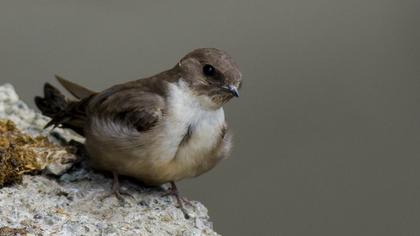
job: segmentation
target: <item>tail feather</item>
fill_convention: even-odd
[[[51,118],[51,122],[50,120],[45,127],[46,128],[51,126],[56,127],[60,126],[64,128],[68,128],[74,131],[83,136],[84,134],[83,130],[84,124],[86,120],[86,114],[85,109],[89,98],[86,98],[79,101],[68,101],[65,97],[60,91],[47,82],[44,86],[44,97],[37,96],[34,100],[36,105],[42,113],[42,114]]]
[[[45,83],[44,88],[44,98],[39,96],[35,96],[35,103],[40,110],[41,110],[42,114],[46,116],[51,117],[63,110],[67,107],[67,103],[65,99],[64,95],[61,94],[59,90],[54,87],[50,84],[49,83]]]

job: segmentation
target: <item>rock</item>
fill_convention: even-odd
[[[158,235],[218,235],[213,229],[206,209],[200,202],[192,201],[192,206],[186,206],[192,218],[186,219],[180,209],[176,207],[176,201],[171,197],[162,197],[162,188],[145,188],[128,179],[121,180],[122,189],[132,195],[134,198],[126,197],[124,202],[118,201],[115,197],[101,198],[111,190],[112,180],[90,169],[82,162],[65,173],[61,165],[67,165],[65,169],[72,165],[71,163],[59,162],[46,168],[51,172],[62,176],[58,177],[47,175],[23,175],[22,183],[0,188],[0,231],[14,235]],[[71,132],[57,128],[52,134],[42,129],[49,119],[32,110],[19,99],[11,85],[2,85],[0,89],[0,119],[8,119],[13,121],[24,133],[36,136],[42,135],[48,138],[53,144],[51,148],[58,148],[52,155],[65,156],[69,154],[66,150],[58,145],[64,139],[82,141],[84,140]],[[52,152],[48,146],[43,151]]]
[[[8,236],[23,235],[27,235],[27,231],[25,229],[21,229],[6,227],[1,227],[0,230],[0,235],[3,236]]]

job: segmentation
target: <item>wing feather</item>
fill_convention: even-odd
[[[95,96],[95,98],[90,105],[89,111],[94,114],[94,115],[103,119],[111,120],[115,123],[130,128],[134,128],[139,132],[144,132],[149,130],[157,124],[162,117],[165,106],[164,98],[161,95],[142,89],[142,87],[132,86],[126,85],[115,86]]]

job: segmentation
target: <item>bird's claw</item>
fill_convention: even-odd
[[[187,219],[191,218],[186,209],[185,208],[183,203],[192,207],[193,207],[193,205],[189,200],[185,198],[180,196],[177,188],[174,182],[171,182],[171,187],[165,192],[160,196],[164,197],[169,196],[174,196],[177,201],[177,207],[180,208],[183,213],[185,218]]]

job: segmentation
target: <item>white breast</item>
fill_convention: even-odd
[[[219,140],[221,127],[223,126],[225,121],[224,112],[222,108],[212,109],[209,106],[211,102],[207,97],[199,97],[194,94],[185,82],[181,80],[177,83],[169,85],[168,110],[164,124],[164,132],[162,132],[161,146],[160,150],[164,153],[160,153],[160,158],[169,159],[177,158],[184,162],[195,161],[203,154],[209,152]],[[187,131],[189,126],[193,128],[191,136],[186,144],[180,147],[180,144]]]

